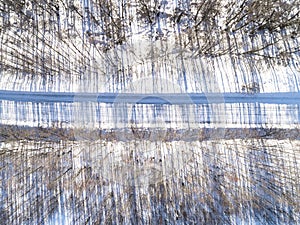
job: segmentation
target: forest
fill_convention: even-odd
[[[300,224],[300,219],[300,50],[300,0],[60,0],[0,0],[0,224],[60,225],[65,224],[271,224]]]

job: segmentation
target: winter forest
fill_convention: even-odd
[[[79,224],[294,224],[300,224],[300,0],[66,0],[0,0],[0,225],[13,224],[44,225]]]

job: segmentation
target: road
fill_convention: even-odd
[[[300,104],[300,92],[289,92],[267,93],[248,94],[240,93],[210,93],[168,94],[163,94],[159,93],[155,94],[117,93],[91,93],[59,92],[37,92],[15,91],[0,90],[0,100],[5,100],[23,102],[64,102],[68,103],[73,102],[83,102],[87,101],[91,102],[110,103],[126,103],[149,104],[172,104],[176,105],[187,104],[201,104],[224,103],[256,103],[279,104]]]

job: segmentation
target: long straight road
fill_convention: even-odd
[[[0,90],[0,100],[5,100],[23,102],[63,102],[67,103],[74,102],[83,102],[87,101],[89,102],[112,103],[126,103],[149,104],[172,104],[176,105],[189,104],[202,104],[225,103],[252,103],[287,104],[300,104],[300,92],[289,92],[267,93],[246,94],[242,93],[190,93],[186,94],[178,93],[152,93],[148,94],[126,93],[86,93],[64,92],[37,92],[15,91]]]

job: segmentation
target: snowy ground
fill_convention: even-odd
[[[267,7],[251,9],[252,2],[271,5],[272,1],[201,1],[205,5],[200,6],[198,1],[101,1],[96,0],[52,1],[24,1],[1,1],[0,56],[1,60],[0,77],[0,224],[181,224],[185,223],[204,224],[300,224],[299,205],[300,200],[299,179],[300,157],[299,128],[300,117],[299,98],[300,81],[299,28],[299,4],[295,1],[283,1],[281,6],[275,4],[271,11]],[[275,29],[262,26],[266,20],[262,19],[266,13],[266,19],[278,14],[280,20],[273,21]],[[214,10],[215,3],[221,7]],[[206,20],[198,24],[201,18]],[[247,23],[253,17],[254,21]]]
[[[0,106],[0,123],[7,125],[13,125],[52,128],[77,128],[100,129],[120,129],[129,128],[133,126],[141,128],[170,128],[179,129],[188,128],[193,129],[206,127],[211,128],[217,127],[226,128],[264,127],[283,128],[295,128],[299,126],[300,119],[299,102],[299,93],[258,94],[252,95],[239,94],[205,95],[141,95],[117,95],[111,94],[84,96],[69,94],[59,94],[51,95],[51,93],[30,94],[14,92],[14,94],[6,93],[6,96],[2,95],[0,98],[10,100],[2,100]]]
[[[0,150],[0,173],[3,178],[0,197],[1,203],[1,218],[8,224],[22,224],[29,220],[31,224],[81,224],[88,221],[106,223],[129,223],[133,220],[139,223],[156,223],[162,220],[169,223],[182,223],[187,221],[204,224],[299,224],[299,208],[300,192],[299,188],[300,144],[299,140],[258,139],[248,138],[236,139],[185,142],[180,140],[168,142],[162,141],[134,140],[127,142],[117,141],[73,141],[47,142],[23,140],[1,143]]]

